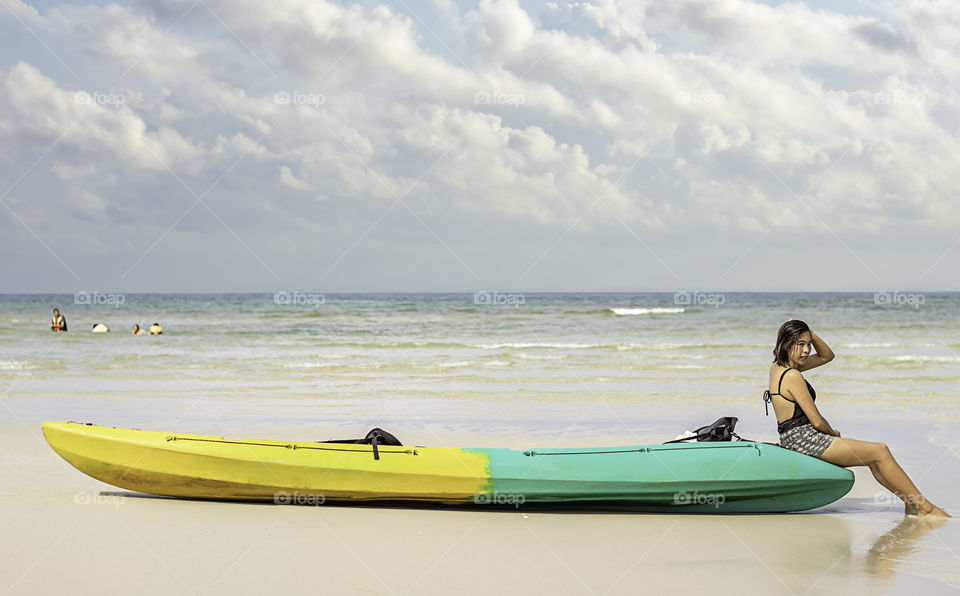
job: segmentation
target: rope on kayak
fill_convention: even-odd
[[[168,436],[166,441],[187,441],[204,442],[271,447],[276,447],[288,449],[299,450],[303,449],[314,450],[333,451],[369,454],[370,452],[365,450],[338,448],[313,446],[307,445],[266,443],[250,441],[243,441],[220,439],[208,439],[189,437]],[[387,451],[381,449],[378,453],[387,454],[396,454],[419,455],[418,451],[414,449],[396,450]]]
[[[541,455],[582,455],[603,454],[626,453],[645,453],[652,450],[645,448],[639,448],[641,449],[619,450],[612,451],[570,452],[539,452],[531,450],[524,451],[524,455],[528,456]]]
[[[681,447],[652,447],[650,448],[643,448],[623,450],[593,451],[559,452],[541,452],[530,450],[524,451],[524,455],[528,456],[559,455],[600,455],[622,453],[645,453],[657,451],[685,449]],[[744,441],[746,445],[709,445],[698,444],[696,449],[727,448],[750,447],[756,448],[755,443]]]

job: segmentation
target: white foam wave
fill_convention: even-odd
[[[945,363],[960,362],[960,356],[937,356],[915,355],[898,355],[891,358],[896,361],[909,362],[924,362]]]
[[[617,345],[617,351],[644,350],[651,350],[649,349],[657,350],[685,348],[701,348],[710,345],[705,343],[654,343],[650,344],[640,343],[630,343],[626,344],[621,344]]]
[[[307,362],[288,362],[282,364],[283,368],[302,369],[325,368],[327,367],[340,366],[340,363],[332,362],[323,362],[309,361]]]
[[[442,368],[458,368],[468,366],[476,363],[468,361],[452,361],[450,362],[443,362],[438,365]]]
[[[0,370],[23,370],[31,367],[24,362],[20,361],[14,361],[0,360]]]
[[[631,316],[653,314],[676,314],[685,312],[684,307],[674,308],[655,307],[653,308],[608,308],[613,314],[621,316]]]
[[[561,343],[539,342],[524,342],[514,343],[481,344],[475,344],[471,346],[487,349],[495,349],[512,348],[516,349],[537,348],[590,348],[601,347],[605,344],[587,343]]]
[[[522,353],[518,355],[520,359],[531,360],[543,361],[556,360],[560,360],[566,357],[561,355],[555,356],[542,355],[524,354]]]
[[[907,346],[912,347],[935,347],[939,344],[929,343],[911,343],[907,344],[887,342],[879,342],[877,343],[851,343],[841,344],[842,347],[855,348],[878,348],[901,347]]]
[[[509,366],[511,362],[502,360],[493,360],[489,361],[457,361],[443,362],[438,365],[442,368],[459,368],[471,366],[500,367]]]

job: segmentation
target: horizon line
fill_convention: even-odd
[[[0,291],[0,296],[96,294],[151,295],[169,296],[180,295],[208,296],[219,295],[275,295],[281,293],[304,293],[338,295],[474,295],[483,293],[510,294],[568,295],[575,294],[583,295],[640,294],[723,294],[727,293],[738,294],[849,294],[916,293],[960,294],[960,290],[927,290],[905,289],[870,290],[689,290],[628,290],[606,291],[542,290],[443,290],[414,291],[378,290],[341,290],[329,291],[292,289],[273,291],[181,291],[167,292],[145,291],[54,291],[38,292],[34,291],[14,292]]]

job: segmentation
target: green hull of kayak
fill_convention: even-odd
[[[671,444],[626,447],[574,449],[539,449],[524,451],[504,449],[483,449],[489,459],[491,475],[488,501],[492,503],[556,504],[563,503],[654,511],[717,513],[748,513],[802,511],[826,505],[843,497],[853,487],[854,475],[850,470],[770,444],[744,441],[728,442]]]

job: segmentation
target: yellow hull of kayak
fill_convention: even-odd
[[[257,500],[281,500],[311,495],[333,500],[425,500],[442,503],[473,502],[476,495],[486,492],[489,484],[489,459],[482,453],[473,453],[457,448],[378,446],[379,459],[375,459],[371,445],[257,440],[228,440],[221,437],[100,427],[67,422],[45,422],[42,427],[46,440],[59,455],[82,472],[106,483],[130,490],[159,495],[194,498]]]

